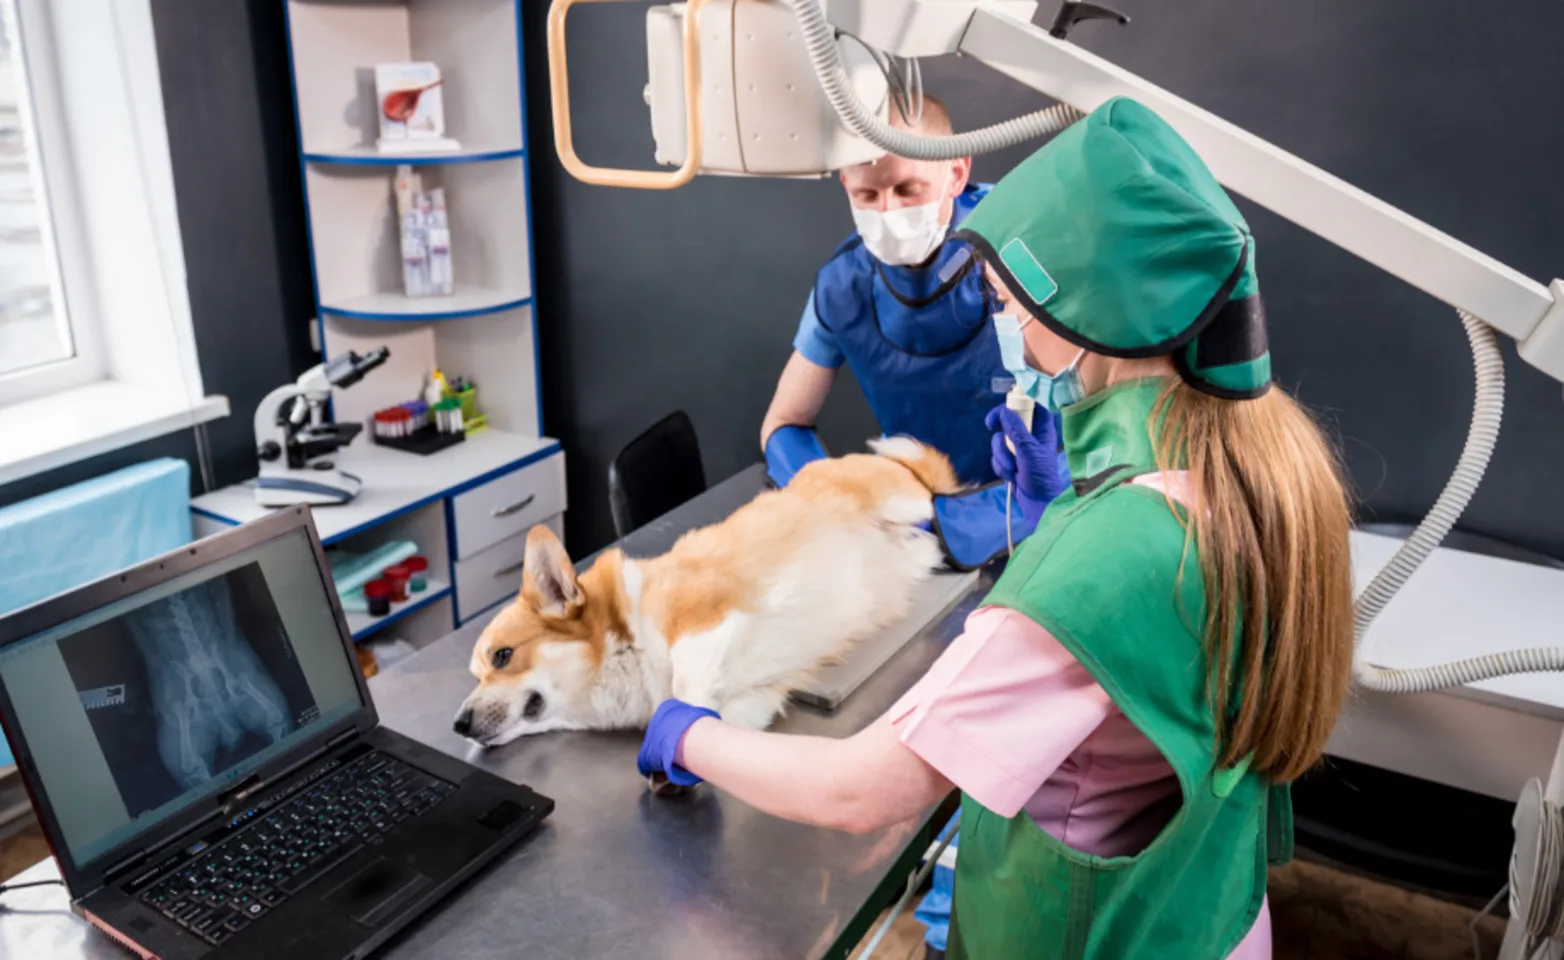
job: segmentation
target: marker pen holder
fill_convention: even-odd
[[[457,399],[460,403],[464,423],[469,423],[477,416],[476,399],[476,388],[470,385],[458,390],[448,391],[447,396]]]

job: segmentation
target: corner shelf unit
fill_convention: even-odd
[[[520,0],[284,0],[315,294],[317,338],[322,358],[389,347],[390,359],[349,389],[333,391],[331,412],[338,421],[364,421],[380,408],[416,398],[431,368],[473,380],[489,427],[473,436],[499,448],[551,448],[550,457],[564,456],[542,432],[522,60]],[[377,149],[376,64],[428,60],[441,68],[446,134],[461,144],[456,152],[384,154]],[[393,187],[397,166],[405,164],[417,170],[425,189],[444,187],[450,227],[455,294],[411,298],[403,292],[399,226]],[[496,521],[466,516],[460,538],[450,510],[438,511],[449,530],[422,523],[426,539],[448,554],[448,579],[420,607],[377,619],[353,616],[355,638],[389,625],[447,630],[478,609],[462,588],[475,582],[462,564],[496,565],[488,551],[516,554],[525,529],[476,551],[470,546],[493,538],[472,536],[471,525]],[[432,485],[454,490],[472,479],[458,475],[464,459],[443,451],[425,458],[374,447],[367,429],[341,459],[372,462],[400,474],[436,471]],[[564,511],[562,465],[547,471],[559,475],[558,512]],[[365,486],[395,487],[395,481],[365,476]],[[326,528],[325,514],[348,507],[317,509],[317,523]],[[559,516],[535,518],[559,527]]]

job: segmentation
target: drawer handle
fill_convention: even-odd
[[[523,562],[518,562],[495,571],[493,575],[495,579],[501,579],[509,577],[522,570],[523,566]]]
[[[491,511],[491,517],[496,518],[502,518],[512,515],[525,509],[533,503],[536,498],[536,494],[526,496],[523,500],[505,507],[497,508]]]

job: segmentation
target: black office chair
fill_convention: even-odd
[[[707,485],[702,466],[698,442],[692,422],[683,410],[669,414],[625,446],[609,466],[608,475],[610,507],[617,537],[621,537],[678,507],[706,490]]]

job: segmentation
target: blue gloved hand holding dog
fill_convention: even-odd
[[[676,699],[668,699],[659,705],[648,724],[637,759],[638,768],[641,774],[655,780],[660,776],[678,787],[690,787],[702,782],[701,778],[677,764],[680,744],[691,726],[697,721],[708,717],[720,720],[718,712],[708,708],[695,706]]]

